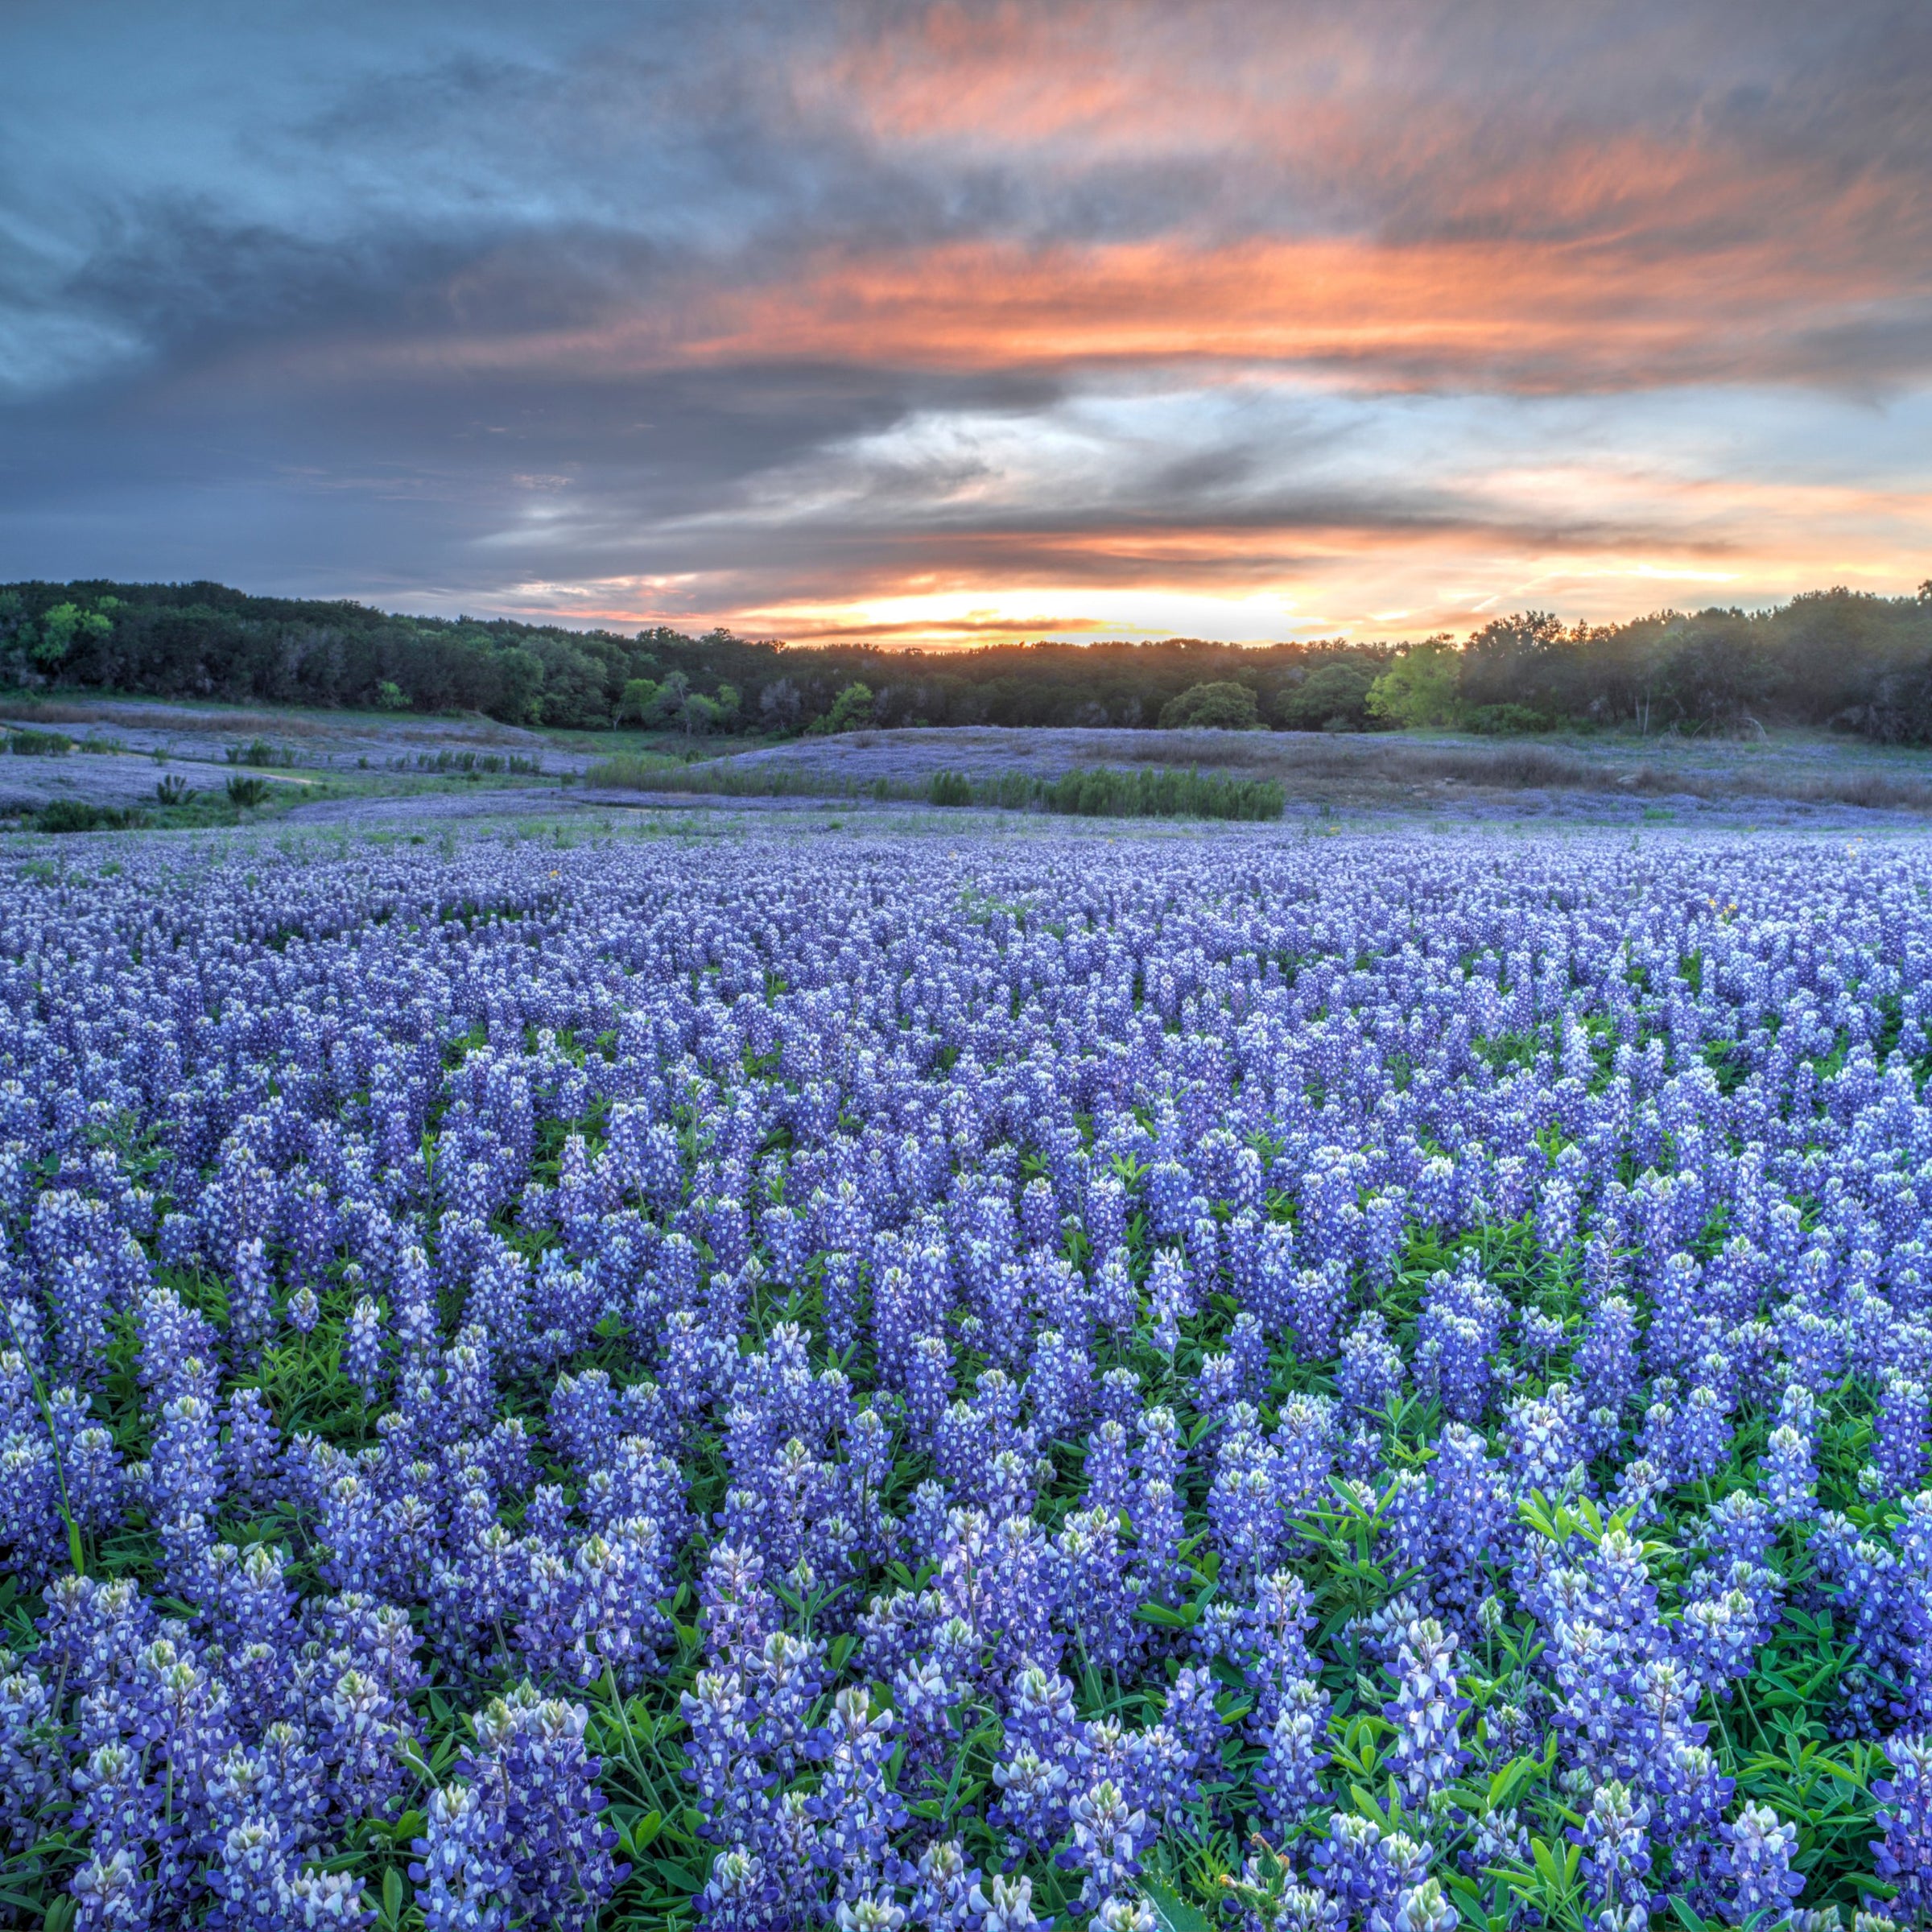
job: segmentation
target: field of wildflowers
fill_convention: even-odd
[[[1121,1932],[1925,1925],[1932,1916],[1932,850],[1920,844],[1309,838],[856,840],[353,846],[327,857],[124,840],[107,867],[11,865],[0,894],[0,1918],[52,1927],[818,1926],[878,1932]]]

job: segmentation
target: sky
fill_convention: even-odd
[[[1832,584],[1898,595],[1932,573],[1932,10],[1898,2],[1206,0],[1166,4],[410,4],[10,0],[0,32],[0,578],[216,579],[264,593],[358,597],[391,609],[919,646],[1044,637],[1426,635],[1531,606],[1595,621],[1713,604],[1756,607]]]

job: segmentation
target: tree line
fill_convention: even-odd
[[[1191,640],[1003,645],[943,652],[782,645],[716,630],[696,637],[661,626],[629,634],[496,620],[402,617],[353,602],[258,597],[217,584],[138,584],[89,581],[0,585],[0,684],[310,706],[484,714],[507,723],[596,730],[626,724],[689,733],[787,734],[900,725],[1220,726],[1344,731],[1446,726],[1496,733],[1583,727],[1731,734],[1777,724],[1833,727],[1888,742],[1932,744],[1932,580],[1914,597],[1888,598],[1838,588],[1804,594],[1770,611],[1665,612],[1618,625],[1567,626],[1546,612],[1492,619],[1468,637],[1396,644],[1341,639],[1245,646]]]

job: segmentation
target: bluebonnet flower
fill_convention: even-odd
[[[1118,1516],[1103,1509],[1072,1513],[1064,1521],[1057,1543],[1069,1628],[1089,1658],[1117,1666],[1127,1662],[1146,1627],[1134,1620],[1141,1594],[1139,1583],[1131,1574],[1128,1554],[1120,1545]]]
[[[1493,1377],[1492,1363],[1507,1305],[1480,1276],[1470,1273],[1452,1277],[1446,1269],[1432,1277],[1419,1324],[1413,1370],[1419,1389],[1439,1400],[1447,1415],[1460,1422],[1479,1422],[1488,1404]]]
[[[972,1892],[983,1880],[979,1869],[969,1863],[959,1839],[950,1838],[935,1841],[923,1852],[918,1862],[912,1912],[915,1922],[930,1932],[968,1932],[973,1923],[969,1901]]]
[[[1216,1547],[1231,1572],[1253,1577],[1271,1571],[1283,1552],[1288,1527],[1286,1513],[1291,1500],[1278,1451],[1260,1432],[1258,1415],[1241,1404],[1227,1419],[1227,1430],[1216,1453],[1215,1475],[1207,1504]]]
[[[686,1776],[694,1786],[694,1795],[708,1837],[729,1845],[749,1837],[758,1814],[761,1793],[773,1780],[758,1762],[745,1688],[736,1674],[708,1670],[698,1674],[693,1690],[680,1695],[680,1709],[688,1731]]]
[[[31,1583],[45,1583],[67,1559],[68,1540],[61,1513],[60,1472],[52,1444],[43,1434],[31,1436],[15,1435],[0,1445],[0,1549],[4,1549],[9,1565]]]
[[[1162,1248],[1156,1252],[1148,1283],[1153,1325],[1153,1345],[1162,1354],[1171,1356],[1179,1344],[1181,1323],[1194,1316],[1199,1305],[1199,1282],[1189,1272],[1181,1255],[1171,1248]]]
[[[1141,1856],[1150,1843],[1158,1826],[1150,1827],[1146,1811],[1134,1807],[1112,1778],[1104,1778],[1074,1799],[1070,1808],[1073,1841],[1062,1862],[1082,1872],[1081,1901],[1092,1908],[1117,1893],[1139,1872]]]
[[[70,1888],[78,1907],[74,1923],[86,1932],[119,1932],[149,1923],[150,1889],[142,1876],[139,1855],[123,1847],[108,1853],[97,1848],[72,1880]]]
[[[1872,1847],[1878,1878],[1896,1889],[1897,1901],[1913,1921],[1932,1915],[1932,1744],[1922,1736],[1894,1736],[1883,1745],[1891,1766],[1890,1777],[1873,1781],[1873,1794],[1880,1801],[1876,1819],[1883,1835]]]
[[[679,1625],[706,1651],[659,1743],[682,1754],[716,1863],[693,1875],[708,1922],[964,1925],[1033,1911],[1013,1871],[989,1878],[894,1806],[891,1744],[906,1798],[941,1797],[964,1738],[1000,1724],[984,1800],[1033,1857],[1091,1861],[1080,1919],[1134,1922],[1141,1909],[1081,1804],[1171,1830],[1199,1806],[1299,1833],[1328,1803],[1327,1684],[1355,1648],[1401,1678],[1396,1772],[1465,1874],[1522,1857],[1524,1824],[1459,1818],[1437,1776],[1465,1747],[1447,1707],[1453,1634],[1492,1773],[1557,1734],[1558,1787],[1580,1814],[1609,1778],[1649,1810],[1647,1887],[1708,1916],[1777,1889],[1773,1826],[1732,1820],[1728,1750],[1696,1712],[1735,1692],[1790,1599],[1852,1649],[1822,1724],[1905,1751],[1932,1715],[1932,1505],[1922,1505],[1926,1125],[1908,1066],[1932,1013],[1909,962],[1930,951],[1914,857],[1901,848],[1830,868],[1761,844],[1485,857],[1345,842],[1253,849],[1231,875],[1182,847],[978,855],[985,904],[929,857],[787,853],[805,888],[772,902],[767,854],[470,846],[460,865],[398,849],[198,869],[192,922],[156,864],[9,900],[0,1164],[0,1558],[47,1606],[39,1649],[0,1674],[0,1780],[18,1852],[68,1800],[76,1902],[94,1917],[360,1917],[359,1873],[312,1870],[363,1811],[424,1810],[426,1914],[545,1919],[528,1851],[556,1822],[514,1825],[484,1763],[440,1766],[443,1812],[397,1748],[441,1696],[535,1670],[553,1686],[648,1687]],[[1359,1821],[1315,1889],[1281,1876],[1281,1925],[1436,1926],[1448,1907],[1418,1846]],[[1328,1565],[1296,1525],[1319,1510],[1397,1594],[1319,1640],[1275,1576]],[[897,1723],[837,1761],[832,1700],[863,1684],[890,1686]],[[341,1366],[382,1415],[319,1410],[308,1377],[340,1336]],[[71,1521],[86,1565],[133,1562],[179,1626],[133,1587],[68,1575]],[[1903,1870],[1910,1809],[1897,1761],[1879,1843]],[[1384,1434],[1392,1396],[1443,1418],[1433,1444]],[[1869,1421],[1872,1459],[1843,1516],[1839,1452]],[[1575,1278],[1583,1312],[1574,1347],[1553,1312]],[[1596,1916],[1620,1930],[1649,1909],[1620,1894]],[[1401,1655],[1407,1631],[1435,1623],[1443,1653]],[[1734,1473],[1765,1419],[1754,1495]]]
[[[1889,1380],[1873,1418],[1872,1456],[1887,1494],[1896,1496],[1913,1493],[1923,1485],[1932,1407],[1923,1384],[1896,1374]]]
[[[1386,1833],[1373,1820],[1339,1810],[1331,1814],[1328,1836],[1315,1845],[1311,1856],[1316,1884],[1346,1912],[1370,1923],[1399,1908],[1399,1900],[1423,1880],[1433,1850],[1399,1831]]]
[[[694,1902],[700,1923],[716,1932],[760,1932],[783,1926],[791,1913],[792,1905],[768,1872],[763,1859],[754,1851],[741,1846],[716,1854],[706,1885]]]
[[[1745,1925],[1767,1913],[1773,1923],[1802,1890],[1803,1879],[1789,1868],[1798,1843],[1796,1827],[1780,1821],[1768,1806],[1747,1802],[1734,1820],[1719,1827],[1723,1846],[1714,1866],[1723,1889],[1724,1915],[1732,1924]]]
[[[1638,1339],[1635,1312],[1626,1297],[1614,1294],[1604,1296],[1588,1315],[1571,1363],[1582,1408],[1587,1418],[1587,1442],[1591,1455],[1602,1455],[1613,1447],[1620,1435],[1623,1420],[1637,1389],[1638,1367]]]
[[[887,1710],[871,1711],[869,1691],[851,1687],[837,1694],[829,1721],[811,1740],[811,1752],[822,1765],[818,1793],[806,1807],[818,1825],[816,1860],[829,1876],[836,1897],[848,1904],[869,1893],[880,1881],[895,1882],[901,1872],[889,1849],[891,1835],[906,1820],[905,1808],[884,1775],[893,1715]]]
[[[1307,1679],[1289,1690],[1265,1732],[1262,1761],[1254,1773],[1257,1793],[1270,1826],[1278,1831],[1288,1832],[1299,1827],[1313,1809],[1325,1800],[1321,1774],[1328,1760],[1323,1734],[1327,1701]]]
[[[1053,1920],[1038,1917],[1032,1909],[1032,1880],[1023,1876],[1009,1879],[996,1875],[974,1885],[968,1894],[968,1906],[976,1932],[1049,1932]]]
[[[993,1781],[1001,1794],[994,1814],[1018,1841],[1044,1851],[1055,1843],[1065,1825],[1070,1782],[1079,1737],[1079,1722],[1074,1713],[1071,1685],[1035,1666],[1018,1675],[1010,1706],[1005,1756],[993,1770]]]
[[[1127,1254],[1124,1248],[1108,1249],[1094,1278],[1092,1305],[1092,1317],[1098,1327],[1119,1338],[1128,1333],[1134,1326],[1140,1312],[1139,1293],[1131,1277]]]
[[[1648,1766],[1647,1778],[1654,1811],[1655,1835],[1670,1846],[1670,1888],[1700,1911],[1708,1911],[1715,1902],[1714,1881],[1721,1816],[1732,1796],[1735,1781],[1720,1773],[1715,1753],[1706,1745],[1678,1734],[1665,1736]]]
[[[1511,1471],[1522,1490],[1560,1491],[1587,1452],[1579,1401],[1567,1384],[1556,1382],[1539,1398],[1521,1397],[1509,1406]]]
[[[1089,1922],[1093,1932],[1158,1932],[1158,1921],[1153,1905],[1144,1898],[1115,1897],[1103,1900]]]
[[[1685,1606],[1681,1626],[1680,1647],[1708,1686],[1728,1696],[1729,1683],[1750,1675],[1765,1633],[1759,1608],[1742,1590],[1732,1589],[1719,1596],[1696,1598]]]
[[[1364,1311],[1342,1344],[1340,1365],[1336,1372],[1336,1388],[1346,1409],[1362,1415],[1378,1418],[1389,1401],[1401,1393],[1404,1369],[1400,1353],[1388,1336],[1385,1320],[1379,1311]]]
[[[1470,1700],[1457,1694],[1455,1672],[1456,1639],[1432,1618],[1410,1624],[1398,1650],[1399,1686],[1398,1697],[1384,1707],[1384,1714],[1397,1728],[1397,1736],[1389,1753],[1390,1764],[1413,1801],[1424,1801],[1455,1777],[1471,1754],[1459,1741],[1461,1714],[1470,1707]]]
[[[481,1794],[481,1803],[502,1823],[502,1856],[510,1868],[518,1909],[553,1925],[578,1928],[592,1925],[623,1875],[610,1856],[617,1835],[601,1819],[597,1779],[601,1766],[584,1746],[587,1715],[583,1707],[542,1699],[527,1682],[474,1719],[475,1748],[458,1769]]]
[[[1514,1515],[1508,1481],[1501,1464],[1490,1457],[1482,1437],[1462,1424],[1450,1423],[1436,1442],[1425,1538],[1414,1558],[1426,1567],[1430,1591],[1439,1601],[1466,1614],[1472,1611],[1482,1590],[1485,1567],[1501,1560]]]
[[[1093,1373],[1091,1360],[1082,1346],[1051,1329],[1044,1329],[1036,1336],[1026,1386],[1036,1426],[1042,1439],[1060,1439],[1076,1434],[1085,1419],[1092,1398]]]
[[[1225,1727],[1218,1709],[1214,1680],[1208,1673],[1187,1666],[1179,1670],[1167,1696],[1163,1719],[1179,1740],[1188,1769],[1219,1769]]]
[[[1649,1804],[1614,1777],[1595,1787],[1582,1827],[1569,1828],[1568,1837],[1583,1849],[1583,1865],[1586,1895],[1596,1908],[1648,1907],[1650,1894],[1648,1876],[1651,1867],[1648,1831],[1651,1814]]]
[[[10,1667],[0,1678],[0,1825],[10,1852],[24,1852],[35,1835],[41,1811],[54,1790],[62,1754],[56,1707],[56,1696],[38,1671],[5,1652],[0,1660]]]
[[[1714,1389],[1701,1385],[1691,1390],[1677,1426],[1673,1447],[1673,1468],[1682,1480],[1707,1481],[1717,1474],[1730,1447],[1731,1430],[1721,1397]]]
[[[321,1749],[331,1768],[331,1802],[347,1818],[381,1814],[388,1809],[402,1786],[402,1769],[395,1749],[402,1732],[397,1700],[372,1673],[352,1664],[338,1674],[320,1703],[324,1720]]]

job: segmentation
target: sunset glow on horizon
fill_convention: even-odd
[[[1831,584],[1899,595],[1932,573],[1932,24],[1921,10],[1708,5],[1591,14],[1425,3],[1335,12],[1231,0],[1203,6],[846,6],[830,8],[347,10],[334,16],[102,7],[97,45],[51,6],[19,11],[4,31],[19,94],[0,146],[11,264],[0,280],[0,575],[217,579],[285,594],[351,596],[395,609],[886,645],[956,646],[1026,638],[1424,636],[1528,606],[1591,622],[1709,603],[1757,607]]]

